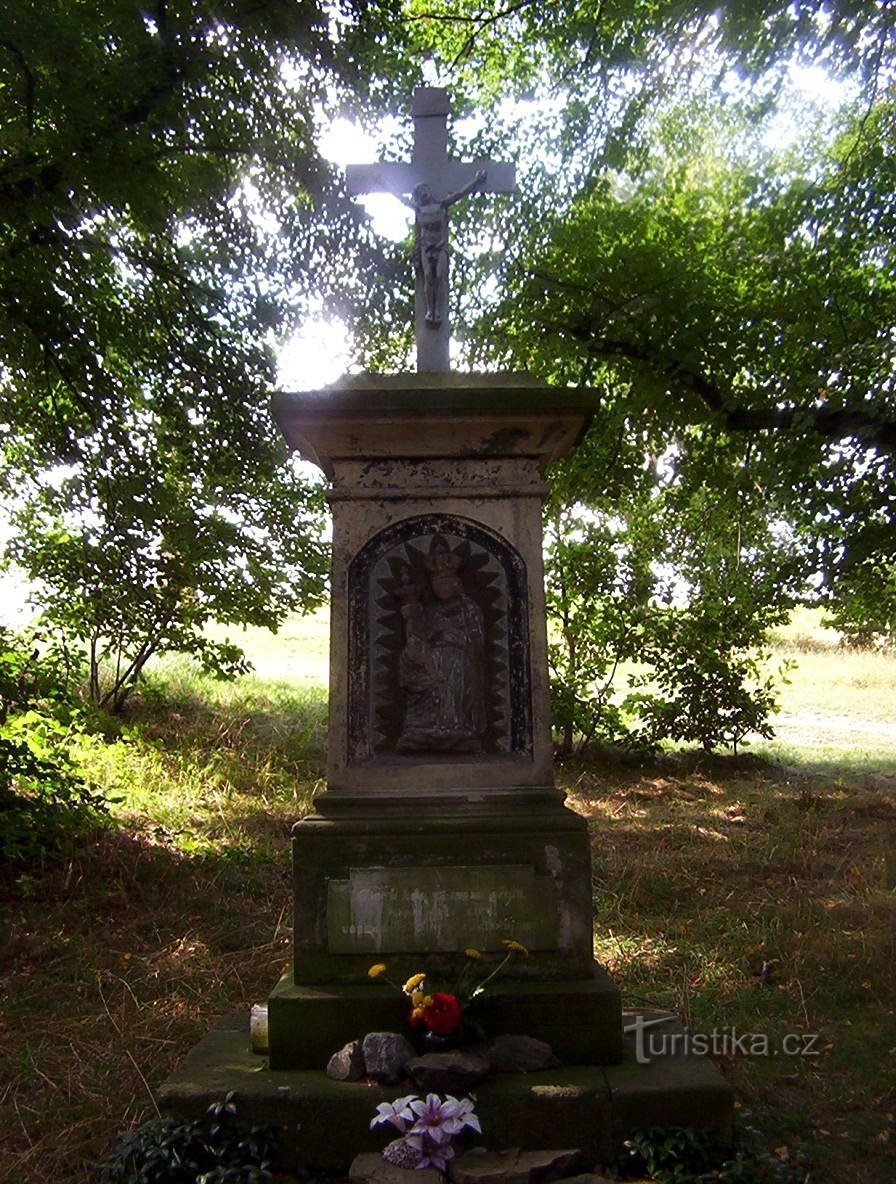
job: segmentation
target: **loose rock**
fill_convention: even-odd
[[[428,1092],[442,1092],[457,1093],[471,1089],[489,1073],[491,1065],[485,1056],[470,1051],[453,1050],[447,1052],[426,1054],[408,1061],[406,1068],[409,1075],[419,1088]]]
[[[389,1032],[376,1032],[365,1035],[362,1046],[366,1075],[386,1084],[396,1084],[406,1077],[405,1066],[415,1055],[415,1050],[408,1040],[402,1034]]]
[[[528,1073],[558,1067],[561,1063],[548,1043],[532,1037],[523,1035],[501,1035],[489,1043],[488,1055],[494,1070],[498,1072],[513,1073]]]
[[[398,1167],[385,1161],[380,1153],[365,1153],[357,1156],[350,1166],[349,1173],[350,1179],[358,1184],[446,1184],[446,1178],[444,1174],[434,1169],[408,1169]]]
[[[356,1040],[348,1043],[331,1057],[326,1068],[326,1073],[329,1078],[340,1081],[360,1081],[365,1075],[366,1069],[361,1040]]]
[[[577,1150],[523,1151],[517,1148],[496,1153],[477,1148],[452,1161],[449,1166],[449,1176],[452,1184],[544,1184],[565,1179],[569,1171],[574,1171],[583,1165],[583,1154]]]

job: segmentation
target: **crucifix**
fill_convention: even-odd
[[[429,87],[415,90],[411,113],[414,119],[414,145],[411,163],[392,162],[347,166],[347,187],[350,195],[389,191],[415,212],[415,237],[414,258],[416,274],[415,327],[418,372],[448,371],[450,328],[448,318],[448,208],[472,192],[509,193],[515,190],[515,166],[486,160],[464,163],[448,157],[447,136],[448,97],[446,89]]]

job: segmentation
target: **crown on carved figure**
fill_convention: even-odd
[[[456,572],[460,566],[460,558],[453,553],[446,539],[440,534],[435,534],[431,542],[428,555],[425,562],[428,571],[436,575]]]

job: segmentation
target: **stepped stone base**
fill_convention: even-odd
[[[568,981],[494,982],[476,1016],[488,1035],[529,1035],[547,1042],[565,1064],[614,1064],[622,1060],[621,1004],[618,988],[601,966],[594,964],[594,978]],[[268,999],[268,1036],[271,1069],[324,1069],[330,1056],[349,1041],[361,1038],[369,1031],[399,1031],[403,1029],[406,1006],[393,988],[376,984],[336,984],[308,986],[294,983],[291,969],[287,971]]]
[[[475,1140],[494,1150],[515,1147],[534,1150],[560,1146],[580,1148],[594,1164],[608,1164],[636,1128],[661,1124],[712,1129],[722,1147],[731,1143],[733,1119],[733,1091],[710,1060],[692,1055],[671,1055],[638,1065],[632,1037],[625,1036],[623,1062],[607,1066],[572,1066],[526,1075],[497,1075],[476,1086],[476,1106],[484,1134]],[[251,1053],[247,1016],[224,1019],[195,1047],[157,1093],[161,1110],[187,1119],[206,1116],[208,1107],[233,1091],[238,1116],[246,1121],[275,1124],[281,1131],[281,1167],[291,1171],[302,1165],[344,1171],[359,1152],[382,1150],[384,1135],[368,1126],[378,1103],[407,1094],[408,1086],[386,1087],[332,1081],[320,1070],[270,1070],[265,1059]],[[623,1013],[626,1026],[639,1014],[654,1018],[658,1013]],[[663,1030],[676,1032],[676,1022],[669,1022]],[[577,1017],[566,1016],[574,1027]]]

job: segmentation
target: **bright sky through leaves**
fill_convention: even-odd
[[[321,317],[307,322],[281,345],[278,354],[277,385],[286,390],[315,389],[334,381],[349,369],[353,354],[352,343],[342,322]],[[823,68],[794,63],[789,66],[787,89],[789,96],[769,121],[764,141],[769,150],[783,150],[799,141],[806,131],[807,112],[812,109],[830,118],[847,102],[856,96],[854,86],[834,80]],[[349,164],[373,163],[380,157],[380,140],[394,138],[402,126],[401,117],[389,116],[382,122],[379,137],[364,131],[359,125],[341,117],[332,121],[320,137],[319,147],[323,156],[342,170]],[[373,233],[385,239],[398,243],[407,238],[411,230],[412,214],[398,199],[386,193],[372,193],[357,198],[370,216]],[[474,120],[465,120],[467,134],[472,134]]]

